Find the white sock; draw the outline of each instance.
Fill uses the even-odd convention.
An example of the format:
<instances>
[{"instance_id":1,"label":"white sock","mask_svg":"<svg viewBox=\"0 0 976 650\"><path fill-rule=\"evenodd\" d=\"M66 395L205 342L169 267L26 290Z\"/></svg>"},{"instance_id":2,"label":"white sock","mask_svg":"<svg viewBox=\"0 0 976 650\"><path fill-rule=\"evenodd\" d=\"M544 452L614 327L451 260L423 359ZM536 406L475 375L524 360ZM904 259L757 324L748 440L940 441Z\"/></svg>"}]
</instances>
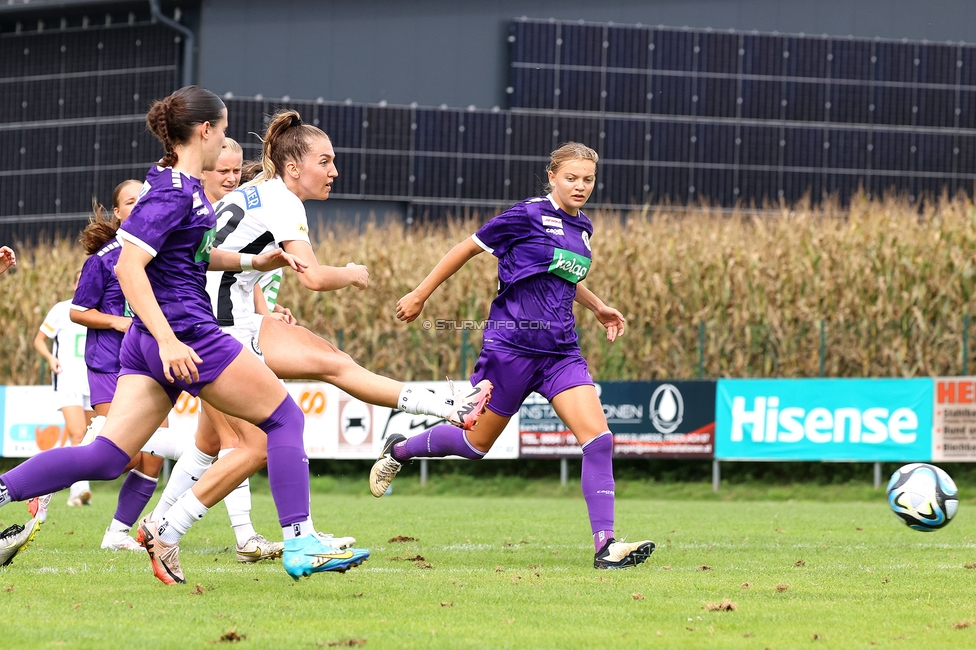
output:
<instances>
[{"instance_id":1,"label":"white sock","mask_svg":"<svg viewBox=\"0 0 976 650\"><path fill-rule=\"evenodd\" d=\"M192 491L188 489L170 509L159 525L158 530L161 540L167 544L177 544L193 524L204 516L208 510L197 498Z\"/></svg>"},{"instance_id":2,"label":"white sock","mask_svg":"<svg viewBox=\"0 0 976 650\"><path fill-rule=\"evenodd\" d=\"M191 489L196 482L210 466L215 459L201 451L195 446L182 455L174 467L159 502L150 517L158 522L162 519L183 493Z\"/></svg>"},{"instance_id":3,"label":"white sock","mask_svg":"<svg viewBox=\"0 0 976 650\"><path fill-rule=\"evenodd\" d=\"M252 503L249 485L249 479L245 479L241 484L225 497L224 501L238 545L243 545L256 534L250 516ZM218 453L218 460L234 450L230 449L221 449Z\"/></svg>"},{"instance_id":4,"label":"white sock","mask_svg":"<svg viewBox=\"0 0 976 650\"><path fill-rule=\"evenodd\" d=\"M302 522L281 527L284 541L305 537L315 533L314 529L310 518Z\"/></svg>"},{"instance_id":5,"label":"white sock","mask_svg":"<svg viewBox=\"0 0 976 650\"><path fill-rule=\"evenodd\" d=\"M439 395L432 390L404 385L397 400L397 410L418 414L430 415L445 418L455 409L454 399L453 395L449 396Z\"/></svg>"},{"instance_id":6,"label":"white sock","mask_svg":"<svg viewBox=\"0 0 976 650\"><path fill-rule=\"evenodd\" d=\"M160 426L146 443L141 450L154 456L176 461L180 459L185 453L188 441L188 437L179 435L168 428Z\"/></svg>"},{"instance_id":7,"label":"white sock","mask_svg":"<svg viewBox=\"0 0 976 650\"><path fill-rule=\"evenodd\" d=\"M79 446L84 446L90 444L97 436L105 424L106 416L99 415L94 418L87 428L85 436Z\"/></svg>"},{"instance_id":8,"label":"white sock","mask_svg":"<svg viewBox=\"0 0 976 650\"><path fill-rule=\"evenodd\" d=\"M117 532L128 533L131 527L115 519L113 519L107 532Z\"/></svg>"}]
</instances>

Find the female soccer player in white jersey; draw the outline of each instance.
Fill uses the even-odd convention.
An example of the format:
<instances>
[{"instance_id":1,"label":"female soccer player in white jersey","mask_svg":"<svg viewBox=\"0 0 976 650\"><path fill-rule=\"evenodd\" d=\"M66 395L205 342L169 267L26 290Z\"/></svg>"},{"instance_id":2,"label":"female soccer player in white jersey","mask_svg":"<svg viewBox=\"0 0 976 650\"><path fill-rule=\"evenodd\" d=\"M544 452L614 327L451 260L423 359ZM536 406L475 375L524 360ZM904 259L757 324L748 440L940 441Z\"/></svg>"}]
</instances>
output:
<instances>
[{"instance_id":1,"label":"female soccer player in white jersey","mask_svg":"<svg viewBox=\"0 0 976 650\"><path fill-rule=\"evenodd\" d=\"M596 151L578 143L567 143L553 152L547 170L551 194L529 199L503 212L447 253L415 290L398 300L396 317L407 323L416 319L433 292L473 257L486 251L498 257L498 293L489 313L489 323L503 324L485 331L483 347L471 380L504 378L477 430L467 432L444 424L408 439L398 434L391 435L371 473L370 484L374 496L381 497L403 463L413 458L458 455L475 461L483 457L527 396L535 390L550 401L556 413L582 444L582 490L588 509L595 547L594 566L600 569L629 567L644 562L654 549L653 541L620 543L614 540L614 483L612 471L613 439L586 363L580 352L573 311L574 301L590 309L605 328L609 342L624 334L625 319L581 284L591 268L592 223L581 210L594 188L598 158Z\"/></svg>"},{"instance_id":2,"label":"female soccer player in white jersey","mask_svg":"<svg viewBox=\"0 0 976 650\"><path fill-rule=\"evenodd\" d=\"M315 126L304 124L296 111L281 111L270 120L263 142L263 178L230 193L216 208L218 219L214 244L217 249L245 255L241 265L248 270L248 257L277 245L308 263L308 268L297 277L306 289L328 291L354 286L363 290L369 282L366 267L351 262L344 267L319 266L308 237L308 226L303 200L328 198L336 176L335 153L329 137ZM261 357L280 379L320 380L334 385L364 402L443 418L465 429L471 429L484 411L493 387L490 381L479 382L474 388L444 396L408 387L400 382L369 372L328 342L304 328L285 324L255 311L254 287L261 273L251 270L208 273L208 288L218 321L225 330ZM221 481L231 486L263 467L264 440L243 423L236 427L242 444L225 459L236 458L237 472ZM190 481L185 492L168 512L153 511L166 524L172 520L191 521L186 513L202 511ZM184 466L190 476L218 471L216 465L209 469L202 464L196 467ZM167 485L161 503L171 488Z\"/></svg>"},{"instance_id":3,"label":"female soccer player in white jersey","mask_svg":"<svg viewBox=\"0 0 976 650\"><path fill-rule=\"evenodd\" d=\"M149 170L140 199L118 235L124 242L115 271L126 299L135 315L123 341L116 399L100 435L88 446L47 450L0 476L0 505L55 491L79 479L116 479L169 412L181 391L202 397L221 410L259 426L266 433L269 482L285 540L284 567L293 579L323 571L344 571L363 562L370 554L364 549L347 549L341 554L321 542L312 529L309 516L309 471L303 443L304 415L272 372L238 342L218 329L205 289L207 267L229 271L244 265L265 270L288 264L301 271L304 263L278 250L249 257L212 250L215 216L198 179L203 169L212 169L220 152L227 124L226 108L216 94L192 85L154 103L147 116L147 124L163 145L166 156ZM137 537L151 555L155 575L168 584L183 582L177 549L168 543L166 529L144 521ZM0 564L8 563L29 541L39 524L33 520L0 536ZM197 484L203 504L212 505L231 490L205 475ZM233 453L215 463L216 469L233 457Z\"/></svg>"},{"instance_id":4,"label":"female soccer player in white jersey","mask_svg":"<svg viewBox=\"0 0 976 650\"><path fill-rule=\"evenodd\" d=\"M74 446L80 445L84 437L86 428L95 414L92 409L85 357L87 329L72 322L70 318L71 300L65 300L54 305L46 316L33 342L34 348L47 362L51 370L53 387L58 406L64 418L67 443ZM89 481L79 481L71 485L67 502L69 506L90 505L91 491ZM50 494L31 504L31 514L38 517L42 522L46 519L46 507ZM74 278L72 290L77 289L80 272ZM53 339L53 353L47 346L46 339Z\"/></svg>"},{"instance_id":5,"label":"female soccer player in white jersey","mask_svg":"<svg viewBox=\"0 0 976 650\"><path fill-rule=\"evenodd\" d=\"M191 455L187 462L176 464L170 478L172 485L182 485L194 478L185 474L184 467L188 464L209 466L215 460L228 454L239 445L238 436L223 414L201 400L194 446L187 450ZM239 562L248 563L282 556L283 543L269 541L254 529L250 514L251 502L249 479L245 479L242 483L223 499L236 539L236 557ZM237 188L241 177L243 161L243 150L239 143L228 137L225 141L214 171L204 171L201 179L207 199L215 205L227 194ZM166 512L180 493L173 495L174 488L161 497L158 509L161 514ZM280 275L280 269L270 273Z\"/></svg>"}]
</instances>

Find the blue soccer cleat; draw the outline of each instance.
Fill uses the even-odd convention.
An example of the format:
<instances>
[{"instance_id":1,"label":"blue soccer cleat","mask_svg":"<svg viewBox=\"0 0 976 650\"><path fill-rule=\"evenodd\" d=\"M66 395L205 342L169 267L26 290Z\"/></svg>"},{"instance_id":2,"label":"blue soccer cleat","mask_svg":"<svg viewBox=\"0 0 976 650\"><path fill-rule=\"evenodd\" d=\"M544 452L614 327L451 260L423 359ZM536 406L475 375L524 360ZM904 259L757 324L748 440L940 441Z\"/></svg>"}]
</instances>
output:
<instances>
[{"instance_id":1,"label":"blue soccer cleat","mask_svg":"<svg viewBox=\"0 0 976 650\"><path fill-rule=\"evenodd\" d=\"M309 577L312 573L330 571L334 571L342 573L349 569L357 566L369 558L370 553L367 549L352 548L340 549L324 544L317 535L309 535L304 537L286 540L283 555L284 566L287 573L296 581L302 577Z\"/></svg>"}]
</instances>

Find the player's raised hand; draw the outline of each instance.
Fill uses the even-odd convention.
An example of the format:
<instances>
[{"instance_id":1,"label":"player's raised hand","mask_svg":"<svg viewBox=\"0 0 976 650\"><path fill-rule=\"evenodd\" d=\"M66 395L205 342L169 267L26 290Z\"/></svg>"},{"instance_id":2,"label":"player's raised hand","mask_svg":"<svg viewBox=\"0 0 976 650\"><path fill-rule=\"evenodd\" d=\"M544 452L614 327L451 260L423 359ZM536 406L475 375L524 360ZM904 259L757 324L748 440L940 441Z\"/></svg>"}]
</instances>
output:
<instances>
[{"instance_id":1,"label":"player's raised hand","mask_svg":"<svg viewBox=\"0 0 976 650\"><path fill-rule=\"evenodd\" d=\"M10 248L6 246L2 246L0 249L0 274L4 273L11 267L16 265L16 257L14 251Z\"/></svg>"},{"instance_id":2,"label":"player's raised hand","mask_svg":"<svg viewBox=\"0 0 976 650\"><path fill-rule=\"evenodd\" d=\"M415 291L407 294L398 300L396 307L396 316L399 320L409 323L416 319L422 311L426 301L420 297Z\"/></svg>"},{"instance_id":3,"label":"player's raised hand","mask_svg":"<svg viewBox=\"0 0 976 650\"><path fill-rule=\"evenodd\" d=\"M351 262L346 265L346 269L352 273L352 278L349 285L358 288L362 290L366 289L369 283L369 274L366 266Z\"/></svg>"}]
</instances>

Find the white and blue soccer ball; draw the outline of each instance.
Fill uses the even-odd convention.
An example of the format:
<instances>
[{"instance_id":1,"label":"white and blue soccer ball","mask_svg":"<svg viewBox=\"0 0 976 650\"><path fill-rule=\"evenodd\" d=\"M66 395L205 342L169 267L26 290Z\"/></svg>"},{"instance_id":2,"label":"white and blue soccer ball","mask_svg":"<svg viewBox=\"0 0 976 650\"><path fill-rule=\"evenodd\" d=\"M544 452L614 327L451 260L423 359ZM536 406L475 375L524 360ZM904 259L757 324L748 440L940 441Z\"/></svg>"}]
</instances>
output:
<instances>
[{"instance_id":1,"label":"white and blue soccer ball","mask_svg":"<svg viewBox=\"0 0 976 650\"><path fill-rule=\"evenodd\" d=\"M958 491L954 482L946 472L936 466L924 463L914 463L903 466L894 472L888 484L886 492L889 506L897 517L910 527L916 530L928 532L944 527L952 520L958 510Z\"/></svg>"}]
</instances>

